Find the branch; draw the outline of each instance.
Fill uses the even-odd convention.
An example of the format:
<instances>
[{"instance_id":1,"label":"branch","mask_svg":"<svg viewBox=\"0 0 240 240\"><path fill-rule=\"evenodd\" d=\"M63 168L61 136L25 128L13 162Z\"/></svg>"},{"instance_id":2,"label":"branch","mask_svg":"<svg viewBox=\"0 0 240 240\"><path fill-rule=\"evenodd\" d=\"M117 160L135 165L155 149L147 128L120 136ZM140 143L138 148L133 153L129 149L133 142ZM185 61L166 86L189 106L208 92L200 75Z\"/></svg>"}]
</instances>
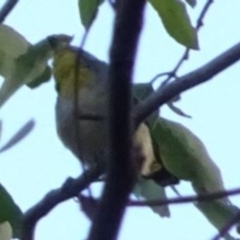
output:
<instances>
[{"instance_id":1,"label":"branch","mask_svg":"<svg viewBox=\"0 0 240 240\"><path fill-rule=\"evenodd\" d=\"M234 189L226 191L216 192L205 194L200 194L196 196L192 196L178 197L161 200L157 199L159 200L140 201L132 201L128 204L131 206L159 206L175 204L183 204L195 202L211 201L216 199L223 198L229 196L240 194L240 188L235 188L237 189Z\"/></svg>"},{"instance_id":2,"label":"branch","mask_svg":"<svg viewBox=\"0 0 240 240\"><path fill-rule=\"evenodd\" d=\"M80 191L81 191L87 187L100 176L103 170L99 167L92 170L87 171L82 174L79 178L75 179L70 178L63 184L61 188L53 190L46 195L40 202L30 209L25 213L23 219L22 232L22 236L21 240L34 240L34 232L36 224L38 220L47 214L58 204L69 199L78 195Z\"/></svg>"},{"instance_id":3,"label":"branch","mask_svg":"<svg viewBox=\"0 0 240 240\"><path fill-rule=\"evenodd\" d=\"M226 69L233 64L239 60L240 60L240 42L211 61L198 69L187 74L179 78L175 81L161 88L137 105L133 112L133 116L137 125L143 121L146 118L153 112L164 104L183 92L205 82L209 80L222 71Z\"/></svg>"},{"instance_id":4,"label":"branch","mask_svg":"<svg viewBox=\"0 0 240 240\"><path fill-rule=\"evenodd\" d=\"M128 201L128 197L134 185L136 172L131 157L131 151L132 147L131 140L132 139L130 115L131 107L131 84L133 67L138 40L142 25L143 12L145 4L145 0L118 0L116 3L116 15L112 46L110 51L109 82L109 116L110 120L109 125L110 158L108 160L106 178L106 183L96 216L90 231L89 240L103 240L107 239L109 240L116 239L121 221Z\"/></svg>"},{"instance_id":5,"label":"branch","mask_svg":"<svg viewBox=\"0 0 240 240\"><path fill-rule=\"evenodd\" d=\"M0 23L3 23L8 14L12 11L16 4L17 4L18 0L8 0L3 6L0 11Z\"/></svg>"},{"instance_id":6,"label":"branch","mask_svg":"<svg viewBox=\"0 0 240 240\"><path fill-rule=\"evenodd\" d=\"M197 23L196 28L198 32L203 25L203 22L204 18L206 15L210 7L213 2L213 0L207 0L204 6L203 7L203 8L197 20Z\"/></svg>"}]
</instances>

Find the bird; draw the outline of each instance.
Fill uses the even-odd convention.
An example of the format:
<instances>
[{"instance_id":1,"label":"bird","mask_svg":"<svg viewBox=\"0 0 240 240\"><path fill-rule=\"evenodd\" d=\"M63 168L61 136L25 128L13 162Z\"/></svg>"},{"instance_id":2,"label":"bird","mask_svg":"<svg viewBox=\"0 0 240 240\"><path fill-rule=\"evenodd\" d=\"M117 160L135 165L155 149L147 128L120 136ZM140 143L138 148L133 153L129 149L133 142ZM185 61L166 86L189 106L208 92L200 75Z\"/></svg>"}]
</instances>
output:
<instances>
[{"instance_id":1,"label":"bird","mask_svg":"<svg viewBox=\"0 0 240 240\"><path fill-rule=\"evenodd\" d=\"M72 36L65 36L52 35L47 38L52 49L52 71L55 83L57 94L57 98L55 110L56 114L56 126L58 135L63 144L71 151L80 162L84 171L99 167L103 168L103 176L106 165L106 160L109 154L108 145L108 128L107 81L109 65L105 62L100 60L83 49L71 45ZM144 122L138 126L133 135L133 151L138 151L138 155L141 161L136 166L139 173L138 179L135 187L133 191L136 196L140 196L148 200L159 198L165 199L166 195L164 187L168 185L176 184L180 181L165 169L161 162L160 155L158 154L159 148L155 148L148 123ZM163 217L170 217L170 212L168 206L151 206L153 211ZM133 105L140 101L138 97L133 97ZM133 85L133 88L140 85Z\"/></svg>"},{"instance_id":2,"label":"bird","mask_svg":"<svg viewBox=\"0 0 240 240\"><path fill-rule=\"evenodd\" d=\"M56 83L56 87L58 94L56 106L56 111L57 133L64 144L81 162L86 168L90 168L99 164L104 164L108 154L107 149L108 129L107 112L108 114L107 103L107 84L108 64L98 59L90 53L76 47L70 46L71 38L67 37L59 42L57 37L51 35L49 42L53 49L53 75ZM133 136L134 140L140 148L144 157L144 161L141 169L142 175L147 175L153 171L153 165L155 172L163 168L156 158L148 126L143 122L138 128Z\"/></svg>"}]
</instances>

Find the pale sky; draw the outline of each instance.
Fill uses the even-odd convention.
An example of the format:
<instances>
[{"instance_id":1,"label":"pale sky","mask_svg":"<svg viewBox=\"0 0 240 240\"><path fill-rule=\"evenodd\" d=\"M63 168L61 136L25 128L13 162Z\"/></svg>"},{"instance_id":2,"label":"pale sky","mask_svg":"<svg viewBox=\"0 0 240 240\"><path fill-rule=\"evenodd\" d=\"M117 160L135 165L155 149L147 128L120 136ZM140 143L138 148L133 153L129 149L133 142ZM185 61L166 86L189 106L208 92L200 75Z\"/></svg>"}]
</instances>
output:
<instances>
[{"instance_id":1,"label":"pale sky","mask_svg":"<svg viewBox=\"0 0 240 240\"><path fill-rule=\"evenodd\" d=\"M68 150L64 148L56 135L55 126L54 110L56 95L52 81L32 91L25 87L20 90L1 110L1 118L3 122L3 131L1 139L1 145L5 142L27 121L33 118L36 122L36 126L32 133L22 142L10 150L2 154L0 164L0 182L7 188L24 212L44 196L49 190L59 187L68 176L78 176L80 172L80 165ZM239 62L211 81L182 95L182 99L177 105L194 118L190 119L182 118L164 107L162 111L163 116L181 123L189 128L200 137L207 147L211 156L220 168L227 188L240 187L239 175L238 158L240 127L239 101L240 102ZM170 240L202 240L209 239L217 232L199 211L190 204L186 205L171 206L171 219L162 219L147 208L132 208L127 211L119 239L124 240L144 240L148 239L155 240L165 239ZM21 0L5 22L27 38L30 42L35 43L50 34L63 33L75 36L74 44L78 45L83 34L83 28L80 23L78 14L77 1L65 1ZM204 21L204 25L199 34L200 51L191 52L189 61L185 62L179 73L181 75L200 66L230 47L239 41L240 37L238 26L240 19L239 11L240 7L240 0L231 0L231 4L227 1L215 1L212 6ZM157 73L168 71L174 67L183 52L184 48L169 37L165 31L156 13L148 6L146 11L144 29L140 40L138 56L134 77L136 81L148 81ZM36 240L82 240L86 238L90 223L80 211L76 203L71 200L60 205L38 224L36 235ZM102 60L108 61L108 51L111 40L113 12L105 3L101 8L99 16L90 33L85 48ZM176 188L184 195L193 193L189 183L183 182ZM193 24L202 6L201 2L196 9L189 9ZM240 207L240 197L234 197L232 201ZM174 196L171 190L168 190L169 196ZM5 2L0 0L0 6Z\"/></svg>"}]
</instances>

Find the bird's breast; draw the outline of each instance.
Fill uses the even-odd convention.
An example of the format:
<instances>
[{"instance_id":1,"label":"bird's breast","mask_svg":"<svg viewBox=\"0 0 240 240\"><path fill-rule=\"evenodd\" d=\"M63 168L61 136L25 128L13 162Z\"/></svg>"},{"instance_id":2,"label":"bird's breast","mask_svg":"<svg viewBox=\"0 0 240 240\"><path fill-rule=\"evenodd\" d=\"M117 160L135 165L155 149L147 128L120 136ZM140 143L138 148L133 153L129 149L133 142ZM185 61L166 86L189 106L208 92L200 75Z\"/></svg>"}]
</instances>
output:
<instances>
[{"instance_id":1,"label":"bird's breast","mask_svg":"<svg viewBox=\"0 0 240 240\"><path fill-rule=\"evenodd\" d=\"M98 160L100 156L106 156L107 133L106 120L106 102L103 95L97 96L99 94L94 94L84 89L79 95L78 102L78 107L77 111L74 110L76 105L73 100L71 101L62 97L58 97L56 108L57 131L61 139L65 145L67 147L83 162L87 164L93 164Z\"/></svg>"}]
</instances>

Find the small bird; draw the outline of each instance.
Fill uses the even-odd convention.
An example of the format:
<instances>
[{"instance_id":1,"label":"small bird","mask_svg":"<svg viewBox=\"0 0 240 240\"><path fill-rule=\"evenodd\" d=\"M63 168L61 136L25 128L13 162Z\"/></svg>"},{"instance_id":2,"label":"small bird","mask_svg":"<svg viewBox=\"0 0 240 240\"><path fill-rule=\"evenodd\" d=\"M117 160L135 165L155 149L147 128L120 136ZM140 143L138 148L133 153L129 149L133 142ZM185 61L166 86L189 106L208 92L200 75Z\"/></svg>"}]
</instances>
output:
<instances>
[{"instance_id":1,"label":"small bird","mask_svg":"<svg viewBox=\"0 0 240 240\"><path fill-rule=\"evenodd\" d=\"M56 87L58 94L56 108L56 113L57 131L60 138L66 147L70 149L73 153L83 164L87 168L91 167L97 164L102 164L108 155L107 146L108 131L107 124L107 89L106 85L108 70L108 65L82 49L70 46L71 38L67 37L59 42L56 36L52 36L48 39L54 51L53 64L53 73L56 83ZM156 160L149 131L148 126L143 122L136 131L134 138L135 143L139 146L144 157L144 162L140 172L145 176L162 169L161 163Z\"/></svg>"}]
</instances>

